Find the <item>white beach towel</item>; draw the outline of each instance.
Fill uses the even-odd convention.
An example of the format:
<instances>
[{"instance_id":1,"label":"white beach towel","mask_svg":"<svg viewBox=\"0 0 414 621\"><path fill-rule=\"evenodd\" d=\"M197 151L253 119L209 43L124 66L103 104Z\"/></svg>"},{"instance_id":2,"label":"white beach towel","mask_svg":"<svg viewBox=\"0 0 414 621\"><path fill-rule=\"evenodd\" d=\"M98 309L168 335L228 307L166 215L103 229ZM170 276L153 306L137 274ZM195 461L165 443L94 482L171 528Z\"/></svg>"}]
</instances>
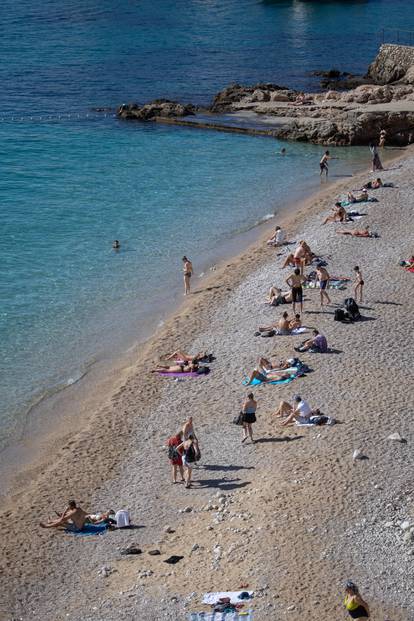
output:
<instances>
[{"instance_id":1,"label":"white beach towel","mask_svg":"<svg viewBox=\"0 0 414 621\"><path fill-rule=\"evenodd\" d=\"M230 603L234 604L246 602L251 600L239 599L239 595L244 591L239 591L235 592L213 592L205 593L203 597L202 604L208 604L212 605L218 602L222 598L230 598ZM253 591L247 591L251 598L253 595Z\"/></svg>"},{"instance_id":2,"label":"white beach towel","mask_svg":"<svg viewBox=\"0 0 414 621\"><path fill-rule=\"evenodd\" d=\"M296 328L292 330L292 335L295 335L305 333L307 330L307 328L303 327L299 327L301 328Z\"/></svg>"},{"instance_id":3,"label":"white beach towel","mask_svg":"<svg viewBox=\"0 0 414 621\"><path fill-rule=\"evenodd\" d=\"M190 613L188 617L189 621L249 621L253 621L253 612L251 609L247 610L243 609L244 610L240 612L230 613L207 613L203 612L197 613L194 612Z\"/></svg>"}]
</instances>

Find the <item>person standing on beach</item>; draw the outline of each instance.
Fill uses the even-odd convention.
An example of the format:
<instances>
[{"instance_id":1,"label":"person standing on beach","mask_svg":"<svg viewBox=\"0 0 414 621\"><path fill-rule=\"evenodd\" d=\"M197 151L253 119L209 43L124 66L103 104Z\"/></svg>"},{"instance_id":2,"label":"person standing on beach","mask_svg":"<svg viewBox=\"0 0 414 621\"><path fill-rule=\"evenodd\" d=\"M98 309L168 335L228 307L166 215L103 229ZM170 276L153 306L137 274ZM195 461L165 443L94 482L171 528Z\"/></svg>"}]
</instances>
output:
<instances>
[{"instance_id":1,"label":"person standing on beach","mask_svg":"<svg viewBox=\"0 0 414 621\"><path fill-rule=\"evenodd\" d=\"M322 308L324 305L324 299L326 300L327 304L331 304L331 300L327 292L327 288L329 284L330 277L328 272L325 267L323 267L321 263L318 263L316 269L316 274L317 280L319 284L320 294L320 304Z\"/></svg>"},{"instance_id":2,"label":"person standing on beach","mask_svg":"<svg viewBox=\"0 0 414 621\"><path fill-rule=\"evenodd\" d=\"M190 489L191 485L192 475L192 470L196 461L196 450L194 444L194 440L191 435L189 438L177 446L177 452L181 455L182 459L182 463L184 467L184 471L185 487Z\"/></svg>"},{"instance_id":3,"label":"person standing on beach","mask_svg":"<svg viewBox=\"0 0 414 621\"><path fill-rule=\"evenodd\" d=\"M296 268L292 274L286 279L286 283L291 289L292 297L293 313L296 314L296 304L299 303L300 305L300 309L301 315L303 312L303 290L302 285L306 282L306 278L300 273L300 269Z\"/></svg>"},{"instance_id":4,"label":"person standing on beach","mask_svg":"<svg viewBox=\"0 0 414 621\"><path fill-rule=\"evenodd\" d=\"M200 453L198 437L196 436L193 424L193 419L191 415L184 423L182 430L182 436L185 441L191 437L193 440L194 447L196 452L196 456L199 458Z\"/></svg>"},{"instance_id":5,"label":"person standing on beach","mask_svg":"<svg viewBox=\"0 0 414 621\"><path fill-rule=\"evenodd\" d=\"M370 143L369 148L371 153L372 159L372 171L374 172L378 170L383 170L383 167L381 161L379 157L377 146L373 143Z\"/></svg>"},{"instance_id":6,"label":"person standing on beach","mask_svg":"<svg viewBox=\"0 0 414 621\"><path fill-rule=\"evenodd\" d=\"M355 274L354 293L355 300L358 300L358 292L359 294L359 301L363 303L363 290L364 284L365 284L363 279L361 270L360 270L359 266L355 266L354 269Z\"/></svg>"},{"instance_id":7,"label":"person standing on beach","mask_svg":"<svg viewBox=\"0 0 414 621\"><path fill-rule=\"evenodd\" d=\"M184 265L183 266L184 283L185 291L185 295L188 295L190 292L190 280L193 273L193 269L192 262L185 256L183 256L182 260Z\"/></svg>"},{"instance_id":8,"label":"person standing on beach","mask_svg":"<svg viewBox=\"0 0 414 621\"><path fill-rule=\"evenodd\" d=\"M174 436L170 437L167 443L168 451L168 455L172 468L172 481L175 485L177 482L177 474L179 470L181 477L181 481L184 482L184 473L182 459L182 455L177 451L177 447L182 443L182 431L178 431Z\"/></svg>"},{"instance_id":9,"label":"person standing on beach","mask_svg":"<svg viewBox=\"0 0 414 621\"><path fill-rule=\"evenodd\" d=\"M256 422L256 415L257 403L254 397L253 393L249 393L246 398L243 404L241 414L242 412L242 417L243 433L242 444L246 441L249 436L252 443L254 443L252 427L252 424Z\"/></svg>"},{"instance_id":10,"label":"person standing on beach","mask_svg":"<svg viewBox=\"0 0 414 621\"><path fill-rule=\"evenodd\" d=\"M320 174L321 178L324 172L326 177L328 176L329 169L328 164L328 160L331 159L330 154L331 153L327 150L322 157L320 161Z\"/></svg>"},{"instance_id":11,"label":"person standing on beach","mask_svg":"<svg viewBox=\"0 0 414 621\"><path fill-rule=\"evenodd\" d=\"M358 619L369 618L369 609L367 603L364 601L359 593L358 587L352 582L348 581L345 587L345 592L344 605L350 616L354 619Z\"/></svg>"}]
</instances>

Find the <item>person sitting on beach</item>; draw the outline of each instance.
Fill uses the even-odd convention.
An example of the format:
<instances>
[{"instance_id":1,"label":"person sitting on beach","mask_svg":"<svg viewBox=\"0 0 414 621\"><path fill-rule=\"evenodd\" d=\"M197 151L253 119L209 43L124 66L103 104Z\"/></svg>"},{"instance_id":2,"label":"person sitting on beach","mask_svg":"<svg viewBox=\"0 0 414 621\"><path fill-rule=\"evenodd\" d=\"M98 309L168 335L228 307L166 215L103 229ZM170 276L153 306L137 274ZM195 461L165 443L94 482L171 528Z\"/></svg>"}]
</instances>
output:
<instances>
[{"instance_id":1,"label":"person sitting on beach","mask_svg":"<svg viewBox=\"0 0 414 621\"><path fill-rule=\"evenodd\" d=\"M283 400L280 402L279 406L272 416L286 419L280 424L286 426L293 423L295 421L303 423L308 423L311 415L315 414L307 402L298 395L295 395L293 404L292 405Z\"/></svg>"},{"instance_id":2,"label":"person sitting on beach","mask_svg":"<svg viewBox=\"0 0 414 621\"><path fill-rule=\"evenodd\" d=\"M329 216L323 221L322 225L324 225L329 222L336 222L338 221L342 223L346 222L347 218L347 213L345 209L341 204L340 202L336 202L334 207L332 208L333 214Z\"/></svg>"},{"instance_id":3,"label":"person sitting on beach","mask_svg":"<svg viewBox=\"0 0 414 621\"><path fill-rule=\"evenodd\" d=\"M83 529L87 520L87 513L82 508L78 506L74 500L68 501L68 506L61 515L57 519L46 522L40 522L40 526L43 528L55 528L72 526L79 531Z\"/></svg>"},{"instance_id":4,"label":"person sitting on beach","mask_svg":"<svg viewBox=\"0 0 414 621\"><path fill-rule=\"evenodd\" d=\"M364 601L359 592L358 587L351 581L347 581L345 588L345 592L344 605L350 616L354 619L358 619L369 618L370 616L368 604Z\"/></svg>"},{"instance_id":5,"label":"person sitting on beach","mask_svg":"<svg viewBox=\"0 0 414 621\"><path fill-rule=\"evenodd\" d=\"M377 189L384 186L382 185L384 185L381 179L382 178L377 178L377 179L373 181L369 181L364 187L367 189Z\"/></svg>"},{"instance_id":6,"label":"person sitting on beach","mask_svg":"<svg viewBox=\"0 0 414 621\"><path fill-rule=\"evenodd\" d=\"M283 360L273 361L268 359L264 357L259 357L257 369L265 374L273 370L282 371L291 367L292 365L293 359L287 360Z\"/></svg>"},{"instance_id":7,"label":"person sitting on beach","mask_svg":"<svg viewBox=\"0 0 414 621\"><path fill-rule=\"evenodd\" d=\"M284 292L280 289L272 286L269 291L268 296L265 302L266 304L270 304L272 306L277 306L283 304L291 303L291 292Z\"/></svg>"},{"instance_id":8,"label":"person sitting on beach","mask_svg":"<svg viewBox=\"0 0 414 621\"><path fill-rule=\"evenodd\" d=\"M369 231L369 227L368 226L361 230L346 231L344 230L336 230L336 233L339 234L352 236L361 237L365 237L367 238L372 236L373 234Z\"/></svg>"},{"instance_id":9,"label":"person sitting on beach","mask_svg":"<svg viewBox=\"0 0 414 621\"><path fill-rule=\"evenodd\" d=\"M289 328L292 332L294 330L302 327L302 323L301 319L300 314L295 314L295 317L289 321Z\"/></svg>"},{"instance_id":10,"label":"person sitting on beach","mask_svg":"<svg viewBox=\"0 0 414 621\"><path fill-rule=\"evenodd\" d=\"M267 245L276 246L280 246L284 244L285 240L285 234L283 230L282 230L280 226L276 226L275 228L275 232L272 237L267 240Z\"/></svg>"},{"instance_id":11,"label":"person sitting on beach","mask_svg":"<svg viewBox=\"0 0 414 621\"><path fill-rule=\"evenodd\" d=\"M299 346L294 348L295 351L300 352L312 351L314 353L326 353L328 348L327 340L325 336L319 333L317 329L312 330L313 337L305 341Z\"/></svg>"},{"instance_id":12,"label":"person sitting on beach","mask_svg":"<svg viewBox=\"0 0 414 621\"><path fill-rule=\"evenodd\" d=\"M196 372L200 369L198 362L187 362L183 361L181 364L159 365L154 369L150 373L170 372L168 373L187 373Z\"/></svg>"},{"instance_id":13,"label":"person sitting on beach","mask_svg":"<svg viewBox=\"0 0 414 621\"><path fill-rule=\"evenodd\" d=\"M270 332L275 329L278 335L288 335L292 332L289 327L290 322L289 317L287 312L285 311L280 319L269 326L263 327L258 327L258 332Z\"/></svg>"},{"instance_id":14,"label":"person sitting on beach","mask_svg":"<svg viewBox=\"0 0 414 621\"><path fill-rule=\"evenodd\" d=\"M298 245L293 254L291 253L287 256L282 266L282 268L289 266L300 267L302 274L304 265L308 265L311 264L313 259L314 259L315 255L311 250L308 244L303 240L301 240Z\"/></svg>"}]
</instances>

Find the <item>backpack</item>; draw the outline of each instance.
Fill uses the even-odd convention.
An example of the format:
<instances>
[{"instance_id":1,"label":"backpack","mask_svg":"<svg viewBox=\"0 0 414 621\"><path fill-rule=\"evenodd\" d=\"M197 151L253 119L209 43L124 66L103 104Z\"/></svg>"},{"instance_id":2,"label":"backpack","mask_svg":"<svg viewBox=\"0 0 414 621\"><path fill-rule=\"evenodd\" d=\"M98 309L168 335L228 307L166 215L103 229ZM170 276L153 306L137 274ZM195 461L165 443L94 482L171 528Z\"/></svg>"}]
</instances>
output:
<instances>
[{"instance_id":1,"label":"backpack","mask_svg":"<svg viewBox=\"0 0 414 621\"><path fill-rule=\"evenodd\" d=\"M187 449L185 451L185 461L189 463L195 462L196 460L196 453L193 445L192 445Z\"/></svg>"},{"instance_id":2,"label":"backpack","mask_svg":"<svg viewBox=\"0 0 414 621\"><path fill-rule=\"evenodd\" d=\"M359 310L359 308L354 298L348 298L344 300L344 305L347 312L353 320L358 320L361 316Z\"/></svg>"},{"instance_id":3,"label":"backpack","mask_svg":"<svg viewBox=\"0 0 414 621\"><path fill-rule=\"evenodd\" d=\"M176 459L179 455L179 453L177 451L175 446L170 445L168 448L168 458L171 460Z\"/></svg>"},{"instance_id":4,"label":"backpack","mask_svg":"<svg viewBox=\"0 0 414 621\"><path fill-rule=\"evenodd\" d=\"M346 315L344 310L339 308L340 309L336 309L334 313L334 321L345 321L346 319Z\"/></svg>"}]
</instances>

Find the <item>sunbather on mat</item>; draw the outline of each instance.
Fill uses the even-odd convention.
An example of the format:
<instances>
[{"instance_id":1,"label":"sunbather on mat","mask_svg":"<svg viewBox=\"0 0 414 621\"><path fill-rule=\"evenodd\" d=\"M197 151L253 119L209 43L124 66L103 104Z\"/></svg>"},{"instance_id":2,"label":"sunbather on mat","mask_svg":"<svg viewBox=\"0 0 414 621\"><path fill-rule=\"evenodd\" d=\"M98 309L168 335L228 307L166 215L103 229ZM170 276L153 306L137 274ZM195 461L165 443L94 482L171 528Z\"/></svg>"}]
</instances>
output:
<instances>
[{"instance_id":1,"label":"sunbather on mat","mask_svg":"<svg viewBox=\"0 0 414 621\"><path fill-rule=\"evenodd\" d=\"M206 351L202 351L197 353L198 354L192 355L188 354L180 350L176 350L171 354L164 357L165 360L173 360L176 362L192 362L211 361L212 355L207 353Z\"/></svg>"},{"instance_id":2,"label":"sunbather on mat","mask_svg":"<svg viewBox=\"0 0 414 621\"><path fill-rule=\"evenodd\" d=\"M153 373L160 373L164 372L173 373L192 373L192 372L196 373L200 368L198 362L186 362L184 361L180 364L163 365L159 365L154 369L150 371Z\"/></svg>"},{"instance_id":3,"label":"sunbather on mat","mask_svg":"<svg viewBox=\"0 0 414 621\"><path fill-rule=\"evenodd\" d=\"M68 501L68 506L64 511L57 519L46 522L40 522L40 526L43 528L53 528L66 527L69 525L71 525L78 530L82 530L87 520L87 514L82 508L78 506L74 500Z\"/></svg>"},{"instance_id":4,"label":"sunbather on mat","mask_svg":"<svg viewBox=\"0 0 414 621\"><path fill-rule=\"evenodd\" d=\"M351 231L341 230L336 230L336 233L339 234L352 236L359 237L363 237L367 238L374 237L378 237L378 234L369 231L369 227L368 226L361 230L355 230Z\"/></svg>"},{"instance_id":5,"label":"sunbather on mat","mask_svg":"<svg viewBox=\"0 0 414 621\"><path fill-rule=\"evenodd\" d=\"M365 202L369 200L368 190L364 187L359 195L354 195L350 190L347 195L347 201L351 204L361 202Z\"/></svg>"},{"instance_id":6,"label":"sunbather on mat","mask_svg":"<svg viewBox=\"0 0 414 621\"><path fill-rule=\"evenodd\" d=\"M288 371L284 372L285 371L275 369L263 370L254 369L249 378L247 383L244 384L247 386L253 384L254 380L257 380L261 383L269 383L289 379L297 372Z\"/></svg>"}]
</instances>

